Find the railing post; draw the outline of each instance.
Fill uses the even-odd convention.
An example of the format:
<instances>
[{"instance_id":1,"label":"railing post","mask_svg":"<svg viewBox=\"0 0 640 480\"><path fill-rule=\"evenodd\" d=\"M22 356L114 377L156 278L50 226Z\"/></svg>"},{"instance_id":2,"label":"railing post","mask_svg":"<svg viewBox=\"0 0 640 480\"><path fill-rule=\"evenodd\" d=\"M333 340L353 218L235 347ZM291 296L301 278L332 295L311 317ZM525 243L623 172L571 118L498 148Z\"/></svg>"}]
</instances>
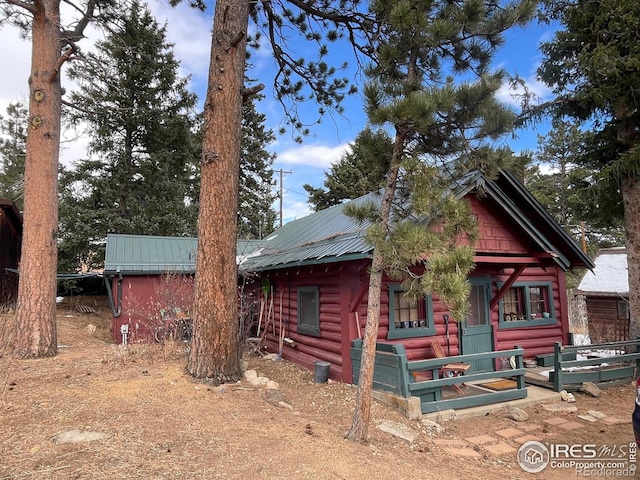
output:
<instances>
[{"instance_id":1,"label":"railing post","mask_svg":"<svg viewBox=\"0 0 640 480\"><path fill-rule=\"evenodd\" d=\"M513 348L520 350L520 353L517 353L515 357L516 361L516 369L524 369L524 363L523 359L524 351L523 347L517 345ZM525 374L517 376L516 380L517 384L517 389L520 390L525 388Z\"/></svg>"},{"instance_id":2,"label":"railing post","mask_svg":"<svg viewBox=\"0 0 640 480\"><path fill-rule=\"evenodd\" d=\"M554 344L554 391L559 392L562 390L562 343L557 341Z\"/></svg>"}]
</instances>

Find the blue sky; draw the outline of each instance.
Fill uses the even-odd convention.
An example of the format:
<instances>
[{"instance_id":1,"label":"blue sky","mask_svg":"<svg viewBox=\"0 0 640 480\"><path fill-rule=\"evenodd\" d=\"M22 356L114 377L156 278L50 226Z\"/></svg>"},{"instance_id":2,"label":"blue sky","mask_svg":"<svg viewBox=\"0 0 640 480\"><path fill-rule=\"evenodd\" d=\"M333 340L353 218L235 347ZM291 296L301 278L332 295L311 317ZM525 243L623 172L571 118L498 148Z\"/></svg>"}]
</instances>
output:
<instances>
[{"instance_id":1,"label":"blue sky","mask_svg":"<svg viewBox=\"0 0 640 480\"><path fill-rule=\"evenodd\" d=\"M301 144L294 143L290 129L283 135L277 135L277 141L269 148L278 155L273 168L293 172L284 176L283 217L285 222L307 215L310 211L302 184L308 183L317 187L322 185L324 173L332 163L338 161L348 145L367 124L358 95L346 99L344 116L336 115L328 116L318 125L312 127L310 136ZM181 62L181 74L191 76L190 88L199 96L201 104L204 99L209 62L210 34L212 23L212 13L200 13L183 3L174 9L164 1L151 1L149 7L161 24L166 22L168 41L174 44L175 55ZM542 98L548 98L550 92L536 80L535 72L541 58L538 48L541 41L550 40L554 29L533 22L527 29L515 29L507 34L507 42L495 58L495 66L504 68L511 73L517 73L526 80L529 87ZM0 78L0 114L4 114L9 102L19 100L25 102L28 95L27 83L30 65L30 43L20 39L15 28L5 25L0 30L0 65L4 71ZM274 64L267 49L252 55L253 72L249 75L267 85L263 93L268 97L257 106L267 117L267 126L277 132L284 120L283 108L274 100L271 79ZM61 158L66 164L85 156L86 139L74 132L64 132ZM546 134L548 126L540 125L535 128L518 132L518 139L507 138L506 142L516 152L537 147L536 133ZM90 29L80 44L82 49L91 49L92 42L103 37L97 29ZM510 103L514 102L506 86L501 93L501 100ZM348 74L359 87L363 83L361 78L349 70ZM314 112L317 108L313 103L301 106L305 111ZM68 91L75 87L66 79L62 82ZM347 52L341 49L340 53L348 60ZM306 52L295 52L301 56Z\"/></svg>"}]
</instances>

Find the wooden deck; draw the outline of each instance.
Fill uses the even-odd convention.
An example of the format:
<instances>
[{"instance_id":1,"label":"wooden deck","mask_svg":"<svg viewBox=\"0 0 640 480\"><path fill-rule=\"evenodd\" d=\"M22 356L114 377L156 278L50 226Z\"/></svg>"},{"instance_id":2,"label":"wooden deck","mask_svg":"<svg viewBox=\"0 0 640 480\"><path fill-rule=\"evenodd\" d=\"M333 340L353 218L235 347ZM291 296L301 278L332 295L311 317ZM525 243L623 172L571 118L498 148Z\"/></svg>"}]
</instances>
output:
<instances>
[{"instance_id":1,"label":"wooden deck","mask_svg":"<svg viewBox=\"0 0 640 480\"><path fill-rule=\"evenodd\" d=\"M553 382L549 381L549 376L542 375L541 372L550 370L553 371L553 367L547 367L537 366L535 367L527 367L525 370L525 383L528 384L548 388L553 390L554 387Z\"/></svg>"},{"instance_id":2,"label":"wooden deck","mask_svg":"<svg viewBox=\"0 0 640 480\"><path fill-rule=\"evenodd\" d=\"M530 367L525 369L525 383L551 389L558 392L562 390L577 391L584 382L591 382L603 388L624 384L632 380L640 369L640 353L625 353L636 350L640 347L640 339L635 341L615 342L585 346L564 346L558 342L554 345L554 353L549 362L549 356L545 356L545 366ZM586 349L593 350L612 350L620 354L604 357L594 356L581 360L576 360L576 354ZM542 371L549 371L549 376L541 375Z\"/></svg>"}]
</instances>

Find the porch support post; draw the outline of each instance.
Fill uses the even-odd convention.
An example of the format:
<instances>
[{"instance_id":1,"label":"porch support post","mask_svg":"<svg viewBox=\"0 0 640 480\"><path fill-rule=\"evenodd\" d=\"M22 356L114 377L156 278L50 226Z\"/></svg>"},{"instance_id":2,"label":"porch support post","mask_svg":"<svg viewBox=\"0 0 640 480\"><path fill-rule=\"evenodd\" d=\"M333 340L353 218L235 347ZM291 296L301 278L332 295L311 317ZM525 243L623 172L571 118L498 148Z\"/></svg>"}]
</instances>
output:
<instances>
[{"instance_id":1,"label":"porch support post","mask_svg":"<svg viewBox=\"0 0 640 480\"><path fill-rule=\"evenodd\" d=\"M562 390L562 363L563 359L562 350L563 348L561 342L554 342L554 391L559 392Z\"/></svg>"},{"instance_id":2,"label":"porch support post","mask_svg":"<svg viewBox=\"0 0 640 480\"><path fill-rule=\"evenodd\" d=\"M528 265L518 265L508 279L498 291L494 297L490 301L490 311L492 311L511 286L515 283L516 279L520 276L527 266Z\"/></svg>"}]
</instances>

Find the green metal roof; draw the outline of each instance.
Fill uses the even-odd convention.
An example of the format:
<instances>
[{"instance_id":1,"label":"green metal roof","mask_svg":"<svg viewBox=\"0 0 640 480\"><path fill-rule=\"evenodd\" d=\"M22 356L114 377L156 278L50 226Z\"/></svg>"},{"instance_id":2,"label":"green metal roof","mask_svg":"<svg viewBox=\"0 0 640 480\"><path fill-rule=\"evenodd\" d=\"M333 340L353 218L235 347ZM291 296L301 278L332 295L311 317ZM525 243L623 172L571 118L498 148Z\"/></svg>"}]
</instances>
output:
<instances>
[{"instance_id":1,"label":"green metal roof","mask_svg":"<svg viewBox=\"0 0 640 480\"><path fill-rule=\"evenodd\" d=\"M108 234L107 240L104 271L106 275L122 273L133 274L152 274L172 272L185 273L195 273L196 265L197 239L185 237L151 236L142 235ZM237 260L240 264L247 256L253 253L263 242L258 240L237 240Z\"/></svg>"},{"instance_id":2,"label":"green metal roof","mask_svg":"<svg viewBox=\"0 0 640 480\"><path fill-rule=\"evenodd\" d=\"M263 247L241 265L242 271L258 271L311 264L325 263L355 259L370 258L372 254L372 248L364 239L369 223L360 224L344 214L344 203L288 223L281 227L265 239ZM516 198L510 198L501 188L499 182L488 179L479 170L466 174L452 183L452 189L459 198L480 188L503 209L505 213L518 224L541 252L553 252L556 256L553 260L564 269L577 265L592 268L592 263L588 256L582 253L575 241L568 235L534 198L512 175L505 171L501 172L499 180L507 182ZM375 192L351 201L356 203L371 202L379 203L381 196ZM553 233L554 242L538 227L542 226ZM531 216L534 211L537 217ZM512 189L517 184L519 188Z\"/></svg>"},{"instance_id":3,"label":"green metal roof","mask_svg":"<svg viewBox=\"0 0 640 480\"><path fill-rule=\"evenodd\" d=\"M264 239L264 245L241 265L241 271L257 271L292 266L333 262L340 260L351 260L371 257L372 247L366 242L365 237L369 222L358 223L343 213L344 203L320 211L286 224ZM351 201L360 204L367 202L379 202L380 196L375 192Z\"/></svg>"},{"instance_id":4,"label":"green metal roof","mask_svg":"<svg viewBox=\"0 0 640 480\"><path fill-rule=\"evenodd\" d=\"M195 263L197 247L197 238L154 236L118 234L108 234L105 258L105 274L120 273L132 273L136 274L174 272L185 273L195 273Z\"/></svg>"}]
</instances>

